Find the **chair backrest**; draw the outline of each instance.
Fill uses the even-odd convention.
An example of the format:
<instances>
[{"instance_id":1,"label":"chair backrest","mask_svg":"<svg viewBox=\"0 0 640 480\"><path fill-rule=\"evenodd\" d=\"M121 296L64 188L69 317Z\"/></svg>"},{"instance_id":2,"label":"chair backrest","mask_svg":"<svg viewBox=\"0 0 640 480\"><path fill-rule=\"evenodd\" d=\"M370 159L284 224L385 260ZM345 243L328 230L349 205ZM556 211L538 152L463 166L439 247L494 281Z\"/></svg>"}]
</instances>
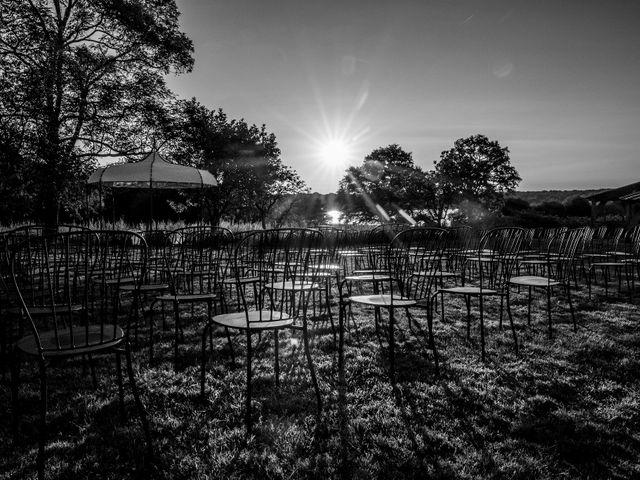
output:
<instances>
[{"instance_id":1,"label":"chair backrest","mask_svg":"<svg viewBox=\"0 0 640 480\"><path fill-rule=\"evenodd\" d=\"M387 256L389 276L398 284L399 294L403 297L415 300L430 300L431 296L435 289L436 275L440 270L446 243L447 233L444 229L432 227L414 227L403 231L397 234L390 243Z\"/></svg>"},{"instance_id":2,"label":"chair backrest","mask_svg":"<svg viewBox=\"0 0 640 480\"><path fill-rule=\"evenodd\" d=\"M590 230L589 226L567 230L560 230L554 237L549 244L547 255L548 267L548 275L557 280L563 282L568 283L573 272L576 258L584 246L585 242L589 237Z\"/></svg>"},{"instance_id":3,"label":"chair backrest","mask_svg":"<svg viewBox=\"0 0 640 480\"><path fill-rule=\"evenodd\" d=\"M198 226L194 227L186 227L175 230L169 234L171 245L165 252L165 262L172 294L203 294L219 292L231 261L232 250L234 245L234 236L230 230L221 227L207 226Z\"/></svg>"},{"instance_id":4,"label":"chair backrest","mask_svg":"<svg viewBox=\"0 0 640 480\"><path fill-rule=\"evenodd\" d=\"M11 263L12 280L21 306L40 353L47 351L70 352L79 348L93 347L122 338L123 329L128 335L129 317L123 324L115 308L116 302L107 301L108 292L117 291L120 281L125 279L129 282L141 282L146 256L146 245L144 239L132 232L114 231L82 231L61 233L28 238L13 248ZM41 335L44 330L48 332L49 341L43 345Z\"/></svg>"},{"instance_id":5,"label":"chair backrest","mask_svg":"<svg viewBox=\"0 0 640 480\"><path fill-rule=\"evenodd\" d=\"M508 282L518 261L520 250L525 234L525 230L517 227L502 227L489 230L482 237L477 254L471 259L478 263L479 284L481 288L500 290L507 288Z\"/></svg>"},{"instance_id":6,"label":"chair backrest","mask_svg":"<svg viewBox=\"0 0 640 480\"><path fill-rule=\"evenodd\" d=\"M312 280L317 273L310 269L318 266L316 252L322 249L323 235L317 230L298 228L285 228L256 231L248 235L237 245L234 256L234 272L243 310L246 314L249 322L248 311L261 311L259 321L278 319L284 314L295 317L304 310L311 295ZM248 278L256 279L249 285Z\"/></svg>"}]
</instances>

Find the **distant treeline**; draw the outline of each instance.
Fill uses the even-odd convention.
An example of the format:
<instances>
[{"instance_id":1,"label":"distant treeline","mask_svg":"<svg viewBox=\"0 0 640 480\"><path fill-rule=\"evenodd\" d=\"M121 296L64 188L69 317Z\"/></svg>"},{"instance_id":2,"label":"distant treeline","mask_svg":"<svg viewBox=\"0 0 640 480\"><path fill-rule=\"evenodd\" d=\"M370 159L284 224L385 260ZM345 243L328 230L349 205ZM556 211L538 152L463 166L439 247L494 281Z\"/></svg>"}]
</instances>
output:
<instances>
[{"instance_id":1,"label":"distant treeline","mask_svg":"<svg viewBox=\"0 0 640 480\"><path fill-rule=\"evenodd\" d=\"M548 202L554 202L565 203L566 200L577 197L584 197L607 189L593 189L591 190L552 190L530 191L517 191L507 195L506 198L515 198L523 200L533 206ZM336 193L323 194L315 192L308 194L299 194L299 197L315 201L320 201L326 210L339 209L336 199Z\"/></svg>"},{"instance_id":2,"label":"distant treeline","mask_svg":"<svg viewBox=\"0 0 640 480\"><path fill-rule=\"evenodd\" d=\"M517 198L526 201L532 206L538 205L547 202L556 202L563 203L568 199L578 197L583 197L606 190L607 189L597 189L593 190L553 190L531 191L517 191L507 195L507 198Z\"/></svg>"}]
</instances>

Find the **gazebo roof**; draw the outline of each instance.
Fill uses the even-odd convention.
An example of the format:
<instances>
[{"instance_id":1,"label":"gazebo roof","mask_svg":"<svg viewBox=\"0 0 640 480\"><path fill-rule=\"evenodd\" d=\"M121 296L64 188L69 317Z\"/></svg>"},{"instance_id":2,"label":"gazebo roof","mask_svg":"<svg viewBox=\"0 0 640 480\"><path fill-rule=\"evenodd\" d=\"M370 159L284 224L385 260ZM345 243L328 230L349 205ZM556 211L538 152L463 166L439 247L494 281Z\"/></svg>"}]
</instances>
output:
<instances>
[{"instance_id":1,"label":"gazebo roof","mask_svg":"<svg viewBox=\"0 0 640 480\"><path fill-rule=\"evenodd\" d=\"M217 186L218 184L214 176L208 171L186 166L169 163L156 152L152 152L140 162L115 164L99 168L92 173L87 183L120 188L188 189Z\"/></svg>"},{"instance_id":2,"label":"gazebo roof","mask_svg":"<svg viewBox=\"0 0 640 480\"><path fill-rule=\"evenodd\" d=\"M636 193L640 195L640 182L630 184L616 188L603 191L584 197L587 200L593 203L605 202L611 201L622 200L626 201L639 199L631 197Z\"/></svg>"}]
</instances>

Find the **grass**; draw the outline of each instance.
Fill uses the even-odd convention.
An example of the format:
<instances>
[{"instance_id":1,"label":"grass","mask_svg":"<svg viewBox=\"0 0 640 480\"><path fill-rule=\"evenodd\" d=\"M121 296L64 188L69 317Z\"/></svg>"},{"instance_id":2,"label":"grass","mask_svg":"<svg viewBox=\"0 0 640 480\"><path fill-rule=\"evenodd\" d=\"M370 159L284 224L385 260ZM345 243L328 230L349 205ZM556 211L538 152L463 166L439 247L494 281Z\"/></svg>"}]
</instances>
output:
<instances>
[{"instance_id":1,"label":"grass","mask_svg":"<svg viewBox=\"0 0 640 480\"><path fill-rule=\"evenodd\" d=\"M108 356L98 362L99 386L95 391L79 360L50 369L49 438L47 449L48 477L64 479L105 478L211 479L270 478L475 478L544 479L573 478L640 478L640 307L619 300L587 299L583 290L574 296L580 329L575 334L563 299L553 303L554 339L548 339L543 301L534 302L532 326L527 327L524 295L513 304L521 350L516 356L509 329L499 330L495 320L488 321L487 362L481 362L477 325L467 340L464 303L447 299L447 317L444 323L436 315L435 332L441 356L441 373L438 377L422 336L411 332L401 314L397 353L398 384L395 390L389 382L386 342L379 343L370 310L354 308L354 319L347 334L346 361L347 388L342 396L337 385L336 355L330 325L326 319L312 321L312 345L325 405L320 421L316 418L315 400L298 335L281 334L281 386L276 392L273 377L273 343L264 334L256 352L254 394L254 431L247 437L243 423L245 378L243 338L236 339L238 366L232 367L225 337L219 332L207 370L207 398L204 404L199 401L199 341L204 312L185 310L185 341L180 348L180 370L173 372L172 328L157 331L155 364L149 365L147 346L135 348L135 369L154 435L155 459L149 460L131 396L127 398L128 422L120 423L113 361ZM0 478L27 479L35 475L38 390L34 366L24 363L20 395L23 414L18 443L12 442L9 387L0 390ZM497 319L497 304L490 303L488 318Z\"/></svg>"}]
</instances>

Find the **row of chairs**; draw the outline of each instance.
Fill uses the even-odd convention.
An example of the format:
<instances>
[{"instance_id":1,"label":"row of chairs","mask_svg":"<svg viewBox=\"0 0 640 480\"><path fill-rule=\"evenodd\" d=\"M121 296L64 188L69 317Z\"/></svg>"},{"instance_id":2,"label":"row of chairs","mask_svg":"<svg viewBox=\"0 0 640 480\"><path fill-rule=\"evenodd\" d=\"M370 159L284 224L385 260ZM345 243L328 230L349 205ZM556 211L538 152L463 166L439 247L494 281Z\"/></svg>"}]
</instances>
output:
<instances>
[{"instance_id":1,"label":"row of chairs","mask_svg":"<svg viewBox=\"0 0 640 480\"><path fill-rule=\"evenodd\" d=\"M114 353L119 373L121 358L124 353L131 386L149 448L151 443L146 415L136 387L131 361L131 339L139 324L144 303L170 303L174 306L175 340L174 362L178 357L178 339L181 333L180 305L198 302L207 303L207 320L202 329L201 393L205 397L207 342L215 328L240 331L246 339L246 391L245 422L249 431L252 424L252 380L253 336L271 333L274 341L276 387L279 382L279 334L285 330L300 332L319 412L323 406L309 342L309 314L321 297L330 315L333 278L337 279L339 304L338 364L341 377L344 371L344 323L347 309L354 305L374 307L376 322L382 309L389 311L389 360L391 379L395 384L395 311L419 309L427 313L427 343L433 352L436 371L439 366L433 323L438 297L444 322L444 296L457 295L464 297L468 307L467 325L469 330L471 298L479 300L482 354L485 358L483 303L486 297L499 297L502 305L505 300L516 349L518 344L510 308L510 288L546 289L549 311L549 331L551 335L550 297L553 287L564 287L570 304L570 284L580 273L576 260L591 253L591 229L560 230L548 235L534 250L528 231L517 228L495 229L480 235L468 229L410 228L404 226L384 225L371 230L321 229L281 229L250 232L234 236L228 230L211 227L190 228L144 236L133 232L77 230L54 234L4 234L5 266L2 277L12 283L17 294L17 305L5 306L3 312L23 316L29 329L13 346L13 370L14 414L18 409L19 357L33 357L38 361L41 383L41 431L38 461L39 472L43 472L46 423L46 362L52 357L83 356L91 363L92 355ZM627 266L638 268L638 234L630 242L635 255L623 259ZM534 264L540 269L532 274L520 274ZM123 402L122 377L118 372L118 388ZM366 293L360 285L371 284L372 290ZM586 271L592 271L597 262L589 263Z\"/></svg>"}]
</instances>

